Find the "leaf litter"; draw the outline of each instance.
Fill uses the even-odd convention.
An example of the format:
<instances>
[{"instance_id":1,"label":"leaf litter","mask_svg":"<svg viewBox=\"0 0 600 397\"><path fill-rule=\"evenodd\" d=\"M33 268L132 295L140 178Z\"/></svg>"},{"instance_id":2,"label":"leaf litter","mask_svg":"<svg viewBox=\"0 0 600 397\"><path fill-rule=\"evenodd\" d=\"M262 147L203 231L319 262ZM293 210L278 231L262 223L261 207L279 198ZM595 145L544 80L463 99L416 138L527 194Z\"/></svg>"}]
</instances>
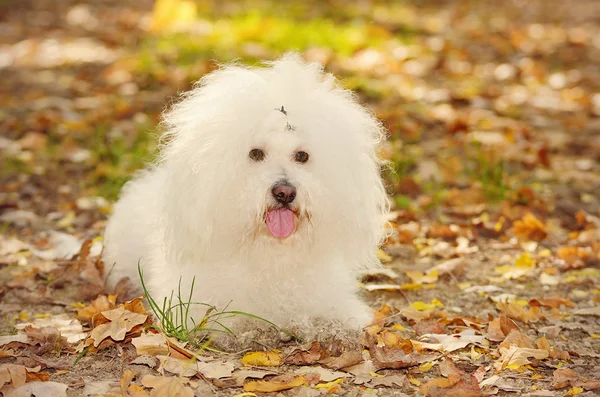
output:
<instances>
[{"instance_id":1,"label":"leaf litter","mask_svg":"<svg viewBox=\"0 0 600 397\"><path fill-rule=\"evenodd\" d=\"M22 19L9 10L9 25L2 67L7 74L0 125L7 134L0 139L0 218L1 314L6 320L0 337L1 393L6 396L80 395L81 388L129 396L220 395L248 395L277 390L284 395L376 390L381 395L467 396L512 393L523 395L575 395L598 390L597 362L599 355L600 208L595 188L600 180L598 130L600 113L599 85L595 68L599 47L598 6L586 1L571 10L558 10L533 0L524 6L449 2L432 7L420 3L374 4L372 8L315 6L310 17L334 22L344 33L311 34L311 38L340 37L340 41L307 42L299 15L268 16L250 45L230 45L232 36L243 41L250 22L226 9L218 22L207 13L201 21L210 33L187 41L171 29L168 17L145 6L122 3L109 10L90 2L65 5L65 20L54 21L60 38L47 38L46 8L36 2ZM323 61L375 111L392 135L381 152L395 173L386 176L393 204L389 220L392 234L377 255L383 270L362 276L363 297L376 308L375 321L355 346L342 348L317 342L283 344L278 350L231 355L196 348L162 334L139 298L119 306L129 298L125 286L115 296L104 290L102 273L111 270L98 261L102 230L113 199L128 175L142 166L153 143L137 137L155 125L165 99L212 68L201 46L216 46L226 59L272 58L283 49L268 39L271 29L297 26L286 40L302 49L306 58ZM183 4L177 13L183 24L201 17L192 2L170 0ZM28 21L28 40L15 36L22 20ZM77 363L70 370L55 363L65 358ZM143 31L147 18L154 18L152 36ZM80 39L82 25L90 37ZM29 67L39 81L25 75Z\"/></svg>"}]
</instances>

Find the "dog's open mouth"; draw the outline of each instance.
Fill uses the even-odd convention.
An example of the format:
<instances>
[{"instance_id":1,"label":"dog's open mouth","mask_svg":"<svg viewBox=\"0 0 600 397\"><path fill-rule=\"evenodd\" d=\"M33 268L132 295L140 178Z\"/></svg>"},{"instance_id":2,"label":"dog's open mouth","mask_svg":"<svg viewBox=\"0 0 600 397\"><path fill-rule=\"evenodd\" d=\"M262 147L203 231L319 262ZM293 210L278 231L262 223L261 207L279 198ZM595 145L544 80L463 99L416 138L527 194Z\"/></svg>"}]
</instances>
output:
<instances>
[{"instance_id":1,"label":"dog's open mouth","mask_svg":"<svg viewBox=\"0 0 600 397\"><path fill-rule=\"evenodd\" d=\"M296 213L290 208L284 207L267 210L265 222L270 232L274 237L283 239L288 237L295 232Z\"/></svg>"}]
</instances>

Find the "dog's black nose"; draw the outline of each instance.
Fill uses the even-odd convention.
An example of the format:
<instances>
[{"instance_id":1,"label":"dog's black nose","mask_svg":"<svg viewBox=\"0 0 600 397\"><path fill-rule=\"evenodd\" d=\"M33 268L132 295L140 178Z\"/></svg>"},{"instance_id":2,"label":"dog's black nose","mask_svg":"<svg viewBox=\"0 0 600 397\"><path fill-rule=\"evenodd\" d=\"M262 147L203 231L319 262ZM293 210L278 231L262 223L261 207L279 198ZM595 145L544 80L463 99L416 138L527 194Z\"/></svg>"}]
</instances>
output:
<instances>
[{"instance_id":1,"label":"dog's black nose","mask_svg":"<svg viewBox=\"0 0 600 397\"><path fill-rule=\"evenodd\" d=\"M282 204L289 204L293 202L296 196L296 188L288 183L287 182L283 182L275 185L272 189L272 194L277 201Z\"/></svg>"}]
</instances>

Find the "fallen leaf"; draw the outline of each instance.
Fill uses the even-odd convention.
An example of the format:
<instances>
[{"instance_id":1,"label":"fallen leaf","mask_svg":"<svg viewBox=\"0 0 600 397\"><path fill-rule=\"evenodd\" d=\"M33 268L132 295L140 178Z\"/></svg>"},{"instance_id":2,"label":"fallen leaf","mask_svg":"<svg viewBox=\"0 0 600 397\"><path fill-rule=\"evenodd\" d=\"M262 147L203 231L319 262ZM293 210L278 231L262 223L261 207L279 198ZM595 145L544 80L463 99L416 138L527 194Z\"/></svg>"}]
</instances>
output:
<instances>
[{"instance_id":1,"label":"fallen leaf","mask_svg":"<svg viewBox=\"0 0 600 397\"><path fill-rule=\"evenodd\" d=\"M427 334L422 336L421 339L431 339L435 340L442 345L442 351L449 353L463 348L471 344L480 345L488 343L483 335L476 335L473 330L468 329L460 333L451 335L443 334Z\"/></svg>"},{"instance_id":2,"label":"fallen leaf","mask_svg":"<svg viewBox=\"0 0 600 397\"><path fill-rule=\"evenodd\" d=\"M306 380L303 376L283 375L266 381L262 380L250 381L246 382L243 387L246 392L264 392L262 393L274 392L291 389L297 387L308 384Z\"/></svg>"},{"instance_id":3,"label":"fallen leaf","mask_svg":"<svg viewBox=\"0 0 600 397\"><path fill-rule=\"evenodd\" d=\"M67 392L68 385L55 382L29 382L17 388L6 386L0 389L0 393L2 393L4 397L28 397L32 396L39 397L67 397Z\"/></svg>"},{"instance_id":4,"label":"fallen leaf","mask_svg":"<svg viewBox=\"0 0 600 397\"><path fill-rule=\"evenodd\" d=\"M586 316L600 316L600 305L592 307L579 309L573 312L573 314L577 315Z\"/></svg>"},{"instance_id":5,"label":"fallen leaf","mask_svg":"<svg viewBox=\"0 0 600 397\"><path fill-rule=\"evenodd\" d=\"M37 318L30 322L20 323L15 326L18 329L25 329L26 327L30 327L40 329L50 327L57 329L62 337L66 338L67 342L73 344L86 338L87 334L83 330L81 323L76 319L70 318L68 314L60 314L47 317Z\"/></svg>"},{"instance_id":6,"label":"fallen leaf","mask_svg":"<svg viewBox=\"0 0 600 397\"><path fill-rule=\"evenodd\" d=\"M116 308L116 295L112 295L106 296L104 295L100 295L93 301L88 305L78 310L77 318L81 321L91 322L92 318L95 314L110 310Z\"/></svg>"},{"instance_id":7,"label":"fallen leaf","mask_svg":"<svg viewBox=\"0 0 600 397\"><path fill-rule=\"evenodd\" d=\"M198 372L198 367L196 359L182 359L166 356L157 356L160 362L158 370L161 374L164 374L164 371L180 376L186 377L190 377L195 376Z\"/></svg>"},{"instance_id":8,"label":"fallen leaf","mask_svg":"<svg viewBox=\"0 0 600 397\"><path fill-rule=\"evenodd\" d=\"M143 386L149 388L153 389L150 394L150 397L194 397L194 390L184 384L184 380L178 377L160 377L162 376L145 375L141 381Z\"/></svg>"},{"instance_id":9,"label":"fallen leaf","mask_svg":"<svg viewBox=\"0 0 600 397\"><path fill-rule=\"evenodd\" d=\"M580 376L572 370L568 368L559 368L554 371L553 376L552 384L552 388L559 389L571 386L575 387L582 388L582 390L600 390L600 380L595 380L584 378Z\"/></svg>"},{"instance_id":10,"label":"fallen leaf","mask_svg":"<svg viewBox=\"0 0 600 397\"><path fill-rule=\"evenodd\" d=\"M544 359L549 357L549 353L545 350L528 348L522 348L512 344L509 348L501 347L499 349L501 356L494 364L494 368L499 371L502 370L508 366L514 366L518 367L532 363L528 358Z\"/></svg>"},{"instance_id":11,"label":"fallen leaf","mask_svg":"<svg viewBox=\"0 0 600 397\"><path fill-rule=\"evenodd\" d=\"M443 308L444 306L442 302L441 303L438 299L434 299L429 303L425 303L420 301L416 301L411 304L410 306L415 309L421 311L426 311L431 310L437 308Z\"/></svg>"},{"instance_id":12,"label":"fallen leaf","mask_svg":"<svg viewBox=\"0 0 600 397\"><path fill-rule=\"evenodd\" d=\"M168 355L170 350L166 338L161 334L148 333L144 333L138 337L132 339L131 342L136 348L137 355L151 355L155 356L162 355Z\"/></svg>"},{"instance_id":13,"label":"fallen leaf","mask_svg":"<svg viewBox=\"0 0 600 397\"><path fill-rule=\"evenodd\" d=\"M532 272L535 268L536 263L534 259L526 252L517 257L513 265L505 265L497 266L494 270L499 273L501 273L503 278L508 279L517 279L527 274Z\"/></svg>"},{"instance_id":14,"label":"fallen leaf","mask_svg":"<svg viewBox=\"0 0 600 397\"><path fill-rule=\"evenodd\" d=\"M545 225L532 214L529 213L524 216L522 220L515 221L513 225L512 232L520 238L526 241L542 241L547 237L547 233Z\"/></svg>"},{"instance_id":15,"label":"fallen leaf","mask_svg":"<svg viewBox=\"0 0 600 397\"><path fill-rule=\"evenodd\" d=\"M230 362L225 361L225 362L220 361L200 362L200 360L197 364L198 372L202 374L205 378L212 379L218 379L230 377L234 369L234 364Z\"/></svg>"},{"instance_id":16,"label":"fallen leaf","mask_svg":"<svg viewBox=\"0 0 600 397\"><path fill-rule=\"evenodd\" d=\"M424 273L419 271L407 270L404 271L407 276L411 279L413 283L420 284L429 284L437 282L439 273L435 268Z\"/></svg>"},{"instance_id":17,"label":"fallen leaf","mask_svg":"<svg viewBox=\"0 0 600 397\"><path fill-rule=\"evenodd\" d=\"M283 364L283 359L280 353L276 351L271 351L269 352L249 352L244 355L241 360L241 363L248 366L279 366Z\"/></svg>"},{"instance_id":18,"label":"fallen leaf","mask_svg":"<svg viewBox=\"0 0 600 397\"><path fill-rule=\"evenodd\" d=\"M109 338L115 341L120 341L124 339L127 332L131 331L135 326L143 324L147 320L148 316L147 314L136 313L125 309L125 307L121 307L100 313L100 316L104 317L108 322L100 324L93 329L89 337L93 340L94 347L97 347L104 339ZM97 314L94 318L98 316Z\"/></svg>"},{"instance_id":19,"label":"fallen leaf","mask_svg":"<svg viewBox=\"0 0 600 397\"><path fill-rule=\"evenodd\" d=\"M30 251L36 256L42 259L48 260L63 259L70 259L79 253L82 243L79 239L71 235L62 232L52 231L49 236L49 244L53 247L46 250L40 250L34 247L30 247Z\"/></svg>"},{"instance_id":20,"label":"fallen leaf","mask_svg":"<svg viewBox=\"0 0 600 397\"><path fill-rule=\"evenodd\" d=\"M570 307L575 307L572 301L568 299L564 299L559 297L555 297L553 298L545 298L533 299L529 301L530 305L534 305L547 307L554 308L560 308L561 306Z\"/></svg>"},{"instance_id":21,"label":"fallen leaf","mask_svg":"<svg viewBox=\"0 0 600 397\"><path fill-rule=\"evenodd\" d=\"M230 378L220 379L214 379L213 382L216 386L221 388L228 387L242 387L246 379L250 378L257 379L261 379L267 376L277 375L277 372L258 370L240 370L233 373Z\"/></svg>"},{"instance_id":22,"label":"fallen leaf","mask_svg":"<svg viewBox=\"0 0 600 397\"><path fill-rule=\"evenodd\" d=\"M502 312L508 317L525 323L534 322L538 321L545 318L539 307L535 306L531 307L527 310L516 301L510 302L498 302L496 306Z\"/></svg>"},{"instance_id":23,"label":"fallen leaf","mask_svg":"<svg viewBox=\"0 0 600 397\"><path fill-rule=\"evenodd\" d=\"M481 390L475 377L459 370L451 359L447 358L440 364L440 371L445 378L434 379L428 382L424 385L420 387L420 391L428 397L456 396L457 397L477 397L482 396Z\"/></svg>"},{"instance_id":24,"label":"fallen leaf","mask_svg":"<svg viewBox=\"0 0 600 397\"><path fill-rule=\"evenodd\" d=\"M345 372L337 371L325 368L318 366L312 366L310 367L303 367L294 372L299 375L305 375L309 373L314 373L318 374L321 381L327 382L331 382L340 378L345 378L350 376Z\"/></svg>"},{"instance_id":25,"label":"fallen leaf","mask_svg":"<svg viewBox=\"0 0 600 397\"><path fill-rule=\"evenodd\" d=\"M540 337L537 342L537 347L540 349L545 350L549 353L549 357L558 359L563 360L570 360L570 356L568 352L561 351L556 349L552 347L546 337Z\"/></svg>"}]
</instances>

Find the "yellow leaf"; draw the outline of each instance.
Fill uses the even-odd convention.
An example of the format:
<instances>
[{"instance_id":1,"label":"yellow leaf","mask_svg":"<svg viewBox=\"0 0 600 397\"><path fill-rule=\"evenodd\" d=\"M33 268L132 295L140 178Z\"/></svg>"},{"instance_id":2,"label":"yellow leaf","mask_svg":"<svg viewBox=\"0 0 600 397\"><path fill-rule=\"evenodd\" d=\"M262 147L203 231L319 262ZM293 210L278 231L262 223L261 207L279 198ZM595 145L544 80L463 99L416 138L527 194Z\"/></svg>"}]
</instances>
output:
<instances>
[{"instance_id":1,"label":"yellow leaf","mask_svg":"<svg viewBox=\"0 0 600 397\"><path fill-rule=\"evenodd\" d=\"M369 371L369 374L374 378L381 378L385 377L385 375L379 374L373 371Z\"/></svg>"},{"instance_id":2,"label":"yellow leaf","mask_svg":"<svg viewBox=\"0 0 600 397\"><path fill-rule=\"evenodd\" d=\"M515 261L515 267L520 268L531 270L535 267L535 261L527 252L523 252Z\"/></svg>"},{"instance_id":3,"label":"yellow leaf","mask_svg":"<svg viewBox=\"0 0 600 397\"><path fill-rule=\"evenodd\" d=\"M419 311L424 311L433 309L435 306L431 304L428 304L424 302L420 301L415 301L417 302L413 302L410 306Z\"/></svg>"},{"instance_id":4,"label":"yellow leaf","mask_svg":"<svg viewBox=\"0 0 600 397\"><path fill-rule=\"evenodd\" d=\"M52 314L47 312L45 313L39 313L34 315L35 318L39 318L40 319L45 318L49 318L51 315Z\"/></svg>"},{"instance_id":5,"label":"yellow leaf","mask_svg":"<svg viewBox=\"0 0 600 397\"><path fill-rule=\"evenodd\" d=\"M194 1L188 0L157 0L154 7L151 18L150 29L155 32L166 30L178 24L182 24L191 22L195 20L197 16L197 6Z\"/></svg>"},{"instance_id":6,"label":"yellow leaf","mask_svg":"<svg viewBox=\"0 0 600 397\"><path fill-rule=\"evenodd\" d=\"M474 346L471 346L471 360L475 361L481 357L482 355L478 352L475 350Z\"/></svg>"},{"instance_id":7,"label":"yellow leaf","mask_svg":"<svg viewBox=\"0 0 600 397\"><path fill-rule=\"evenodd\" d=\"M429 284L437 282L439 274L439 270L433 269L425 273L418 271L406 270L405 273L415 284Z\"/></svg>"},{"instance_id":8,"label":"yellow leaf","mask_svg":"<svg viewBox=\"0 0 600 397\"><path fill-rule=\"evenodd\" d=\"M422 284L410 283L405 283L407 284L402 284L400 287L401 290L419 290L424 288L426 286L420 285Z\"/></svg>"},{"instance_id":9,"label":"yellow leaf","mask_svg":"<svg viewBox=\"0 0 600 397\"><path fill-rule=\"evenodd\" d=\"M421 384L421 382L417 379L412 377L408 377L409 382L414 385L416 386L420 386Z\"/></svg>"},{"instance_id":10,"label":"yellow leaf","mask_svg":"<svg viewBox=\"0 0 600 397\"><path fill-rule=\"evenodd\" d=\"M391 262L393 258L382 250L383 249L378 249L376 252L378 258L382 263L386 263Z\"/></svg>"},{"instance_id":11,"label":"yellow leaf","mask_svg":"<svg viewBox=\"0 0 600 397\"><path fill-rule=\"evenodd\" d=\"M429 371L435 364L437 362L433 361L429 361L431 362L426 362L421 364L419 367L419 371L422 373Z\"/></svg>"},{"instance_id":12,"label":"yellow leaf","mask_svg":"<svg viewBox=\"0 0 600 397\"><path fill-rule=\"evenodd\" d=\"M437 307L444 307L443 303L441 302L437 299L432 299L431 303L427 303L420 301L413 302L410 306L419 311L424 311L431 310Z\"/></svg>"},{"instance_id":13,"label":"yellow leaf","mask_svg":"<svg viewBox=\"0 0 600 397\"><path fill-rule=\"evenodd\" d=\"M564 395L567 396L572 396L577 395L583 393L584 389L581 387L573 387Z\"/></svg>"},{"instance_id":14,"label":"yellow leaf","mask_svg":"<svg viewBox=\"0 0 600 397\"><path fill-rule=\"evenodd\" d=\"M283 359L280 354L276 351L269 352L247 352L241 360L241 363L248 366L279 366L283 364Z\"/></svg>"},{"instance_id":15,"label":"yellow leaf","mask_svg":"<svg viewBox=\"0 0 600 397\"><path fill-rule=\"evenodd\" d=\"M319 384L315 386L316 389L323 388L329 389L330 388L344 381L344 378L340 378L336 380L331 382L320 384Z\"/></svg>"},{"instance_id":16,"label":"yellow leaf","mask_svg":"<svg viewBox=\"0 0 600 397\"><path fill-rule=\"evenodd\" d=\"M401 324L393 324L391 327L392 329L400 331L404 331L405 330L405 326L404 328Z\"/></svg>"},{"instance_id":17,"label":"yellow leaf","mask_svg":"<svg viewBox=\"0 0 600 397\"><path fill-rule=\"evenodd\" d=\"M245 392L243 393L237 394L232 397L256 397L258 396L254 393L250 392Z\"/></svg>"},{"instance_id":18,"label":"yellow leaf","mask_svg":"<svg viewBox=\"0 0 600 397\"><path fill-rule=\"evenodd\" d=\"M433 299L430 303L437 307L443 308L444 306L444 305L441 301L437 299Z\"/></svg>"},{"instance_id":19,"label":"yellow leaf","mask_svg":"<svg viewBox=\"0 0 600 397\"><path fill-rule=\"evenodd\" d=\"M22 321L28 321L30 317L29 316L26 312L23 311L19 313L19 319Z\"/></svg>"}]
</instances>

